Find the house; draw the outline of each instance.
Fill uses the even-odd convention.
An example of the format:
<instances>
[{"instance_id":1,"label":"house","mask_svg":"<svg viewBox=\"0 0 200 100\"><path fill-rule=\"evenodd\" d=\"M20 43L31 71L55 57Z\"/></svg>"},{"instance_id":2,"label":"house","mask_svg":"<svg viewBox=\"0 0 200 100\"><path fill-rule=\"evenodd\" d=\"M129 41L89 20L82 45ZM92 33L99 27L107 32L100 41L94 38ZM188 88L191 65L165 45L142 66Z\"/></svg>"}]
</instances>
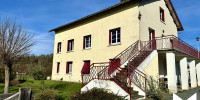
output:
<instances>
[{"instance_id":1,"label":"house","mask_svg":"<svg viewBox=\"0 0 200 100\"><path fill-rule=\"evenodd\" d=\"M191 81L190 83L192 88L197 87L197 79L200 79L200 60L198 51L187 43L178 38L178 32L184 30L182 25L171 1L172 0L121 0L120 3L75 21L53 29L49 32L55 31L54 57L53 59L52 80L59 80L75 82L82 82L83 87L81 89L83 92L93 88L102 88L110 90L113 92L123 96L127 95L130 100L133 88L134 91L139 91L139 95L146 95L147 82L147 78L151 76L155 79L158 79L165 84L172 93L177 93L177 87L180 86L183 91L189 89L189 76ZM190 77L188 73L188 64L189 62ZM200 81L198 81L198 85L200 85Z\"/></svg>"}]
</instances>

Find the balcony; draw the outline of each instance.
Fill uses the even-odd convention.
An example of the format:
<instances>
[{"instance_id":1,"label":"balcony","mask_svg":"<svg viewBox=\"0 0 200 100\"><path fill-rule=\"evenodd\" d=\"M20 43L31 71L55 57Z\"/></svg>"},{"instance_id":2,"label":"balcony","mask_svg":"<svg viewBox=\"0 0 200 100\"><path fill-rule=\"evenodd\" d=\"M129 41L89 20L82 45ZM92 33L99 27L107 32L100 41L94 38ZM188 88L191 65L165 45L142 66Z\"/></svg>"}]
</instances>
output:
<instances>
[{"instance_id":1,"label":"balcony","mask_svg":"<svg viewBox=\"0 0 200 100\"><path fill-rule=\"evenodd\" d=\"M151 44L150 48L156 50L175 50L177 51L193 57L196 59L200 60L199 54L200 56L200 54L197 49L193 47L179 38L173 35L167 35L169 36L160 37L156 37L155 40L147 41L141 41L141 42L140 46L143 47L149 43Z\"/></svg>"}]
</instances>

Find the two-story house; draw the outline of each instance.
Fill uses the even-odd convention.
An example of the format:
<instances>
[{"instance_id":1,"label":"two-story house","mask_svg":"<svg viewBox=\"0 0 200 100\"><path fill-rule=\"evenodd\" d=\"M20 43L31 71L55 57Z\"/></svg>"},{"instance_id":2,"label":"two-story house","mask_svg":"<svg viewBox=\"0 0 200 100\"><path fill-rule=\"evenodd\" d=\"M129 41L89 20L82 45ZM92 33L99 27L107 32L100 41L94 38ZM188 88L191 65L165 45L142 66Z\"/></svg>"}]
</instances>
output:
<instances>
[{"instance_id":1,"label":"two-story house","mask_svg":"<svg viewBox=\"0 0 200 100\"><path fill-rule=\"evenodd\" d=\"M177 93L177 85L180 85L183 90L189 89L189 82L192 87L197 87L197 80L196 73L200 80L200 63L199 54L197 50L185 42L178 38L178 31L184 31L183 27L173 6L171 0L122 0L117 4L90 15L51 30L49 32L55 31L55 38L54 51L52 75L52 80L59 80L75 82L82 82L83 86L81 91L86 91L95 87L108 89L123 96L128 95L131 99L131 92L132 88L140 93L140 95L146 95L147 82L147 78L151 76L167 84L168 89L173 93ZM190 77L188 73L187 65L188 61L190 68ZM188 81L189 77L191 81Z\"/></svg>"}]
</instances>

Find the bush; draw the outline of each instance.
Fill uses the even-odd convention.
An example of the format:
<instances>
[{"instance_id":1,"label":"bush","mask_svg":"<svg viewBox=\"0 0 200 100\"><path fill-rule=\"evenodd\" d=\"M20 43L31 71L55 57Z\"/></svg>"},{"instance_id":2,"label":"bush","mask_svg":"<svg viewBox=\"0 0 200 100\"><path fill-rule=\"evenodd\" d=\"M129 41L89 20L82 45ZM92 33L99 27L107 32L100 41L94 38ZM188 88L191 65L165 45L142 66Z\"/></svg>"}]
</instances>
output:
<instances>
[{"instance_id":1,"label":"bush","mask_svg":"<svg viewBox=\"0 0 200 100\"><path fill-rule=\"evenodd\" d=\"M155 80L153 77L149 77L149 79L147 81L147 97L149 97L155 100L162 100L163 97L166 92L167 94L167 89L162 85L159 84L159 81Z\"/></svg>"},{"instance_id":2,"label":"bush","mask_svg":"<svg viewBox=\"0 0 200 100\"><path fill-rule=\"evenodd\" d=\"M45 86L45 82L43 81L41 81L41 85L40 90L41 90L40 93L39 93L35 96L35 100L57 100L58 98L58 91L53 89L46 88Z\"/></svg>"},{"instance_id":3,"label":"bush","mask_svg":"<svg viewBox=\"0 0 200 100\"><path fill-rule=\"evenodd\" d=\"M35 96L35 100L57 100L58 98L58 91L57 91L53 89L47 89L43 90L38 94Z\"/></svg>"},{"instance_id":4,"label":"bush","mask_svg":"<svg viewBox=\"0 0 200 100\"><path fill-rule=\"evenodd\" d=\"M126 97L122 97L112 93L109 93L108 91L101 89L93 89L91 90L81 94L81 92L76 93L71 99L72 100L124 100L125 98Z\"/></svg>"},{"instance_id":5,"label":"bush","mask_svg":"<svg viewBox=\"0 0 200 100\"><path fill-rule=\"evenodd\" d=\"M10 80L10 85L13 86L19 86L20 82L17 80L12 80L11 82Z\"/></svg>"},{"instance_id":6,"label":"bush","mask_svg":"<svg viewBox=\"0 0 200 100\"><path fill-rule=\"evenodd\" d=\"M35 80L46 80L46 76L47 77L45 73L45 69L41 67L35 67L32 72L32 75Z\"/></svg>"}]
</instances>

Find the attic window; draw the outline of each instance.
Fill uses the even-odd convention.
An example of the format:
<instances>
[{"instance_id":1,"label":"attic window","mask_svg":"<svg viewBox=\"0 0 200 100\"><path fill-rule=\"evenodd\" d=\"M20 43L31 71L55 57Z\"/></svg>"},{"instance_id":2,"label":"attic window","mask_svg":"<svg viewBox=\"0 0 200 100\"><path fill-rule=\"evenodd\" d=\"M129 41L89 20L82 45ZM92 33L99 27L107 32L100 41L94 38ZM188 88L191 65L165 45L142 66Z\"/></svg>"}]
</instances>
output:
<instances>
[{"instance_id":1,"label":"attic window","mask_svg":"<svg viewBox=\"0 0 200 100\"><path fill-rule=\"evenodd\" d=\"M163 22L165 22L165 16L164 11L161 7L160 10L160 20Z\"/></svg>"}]
</instances>

